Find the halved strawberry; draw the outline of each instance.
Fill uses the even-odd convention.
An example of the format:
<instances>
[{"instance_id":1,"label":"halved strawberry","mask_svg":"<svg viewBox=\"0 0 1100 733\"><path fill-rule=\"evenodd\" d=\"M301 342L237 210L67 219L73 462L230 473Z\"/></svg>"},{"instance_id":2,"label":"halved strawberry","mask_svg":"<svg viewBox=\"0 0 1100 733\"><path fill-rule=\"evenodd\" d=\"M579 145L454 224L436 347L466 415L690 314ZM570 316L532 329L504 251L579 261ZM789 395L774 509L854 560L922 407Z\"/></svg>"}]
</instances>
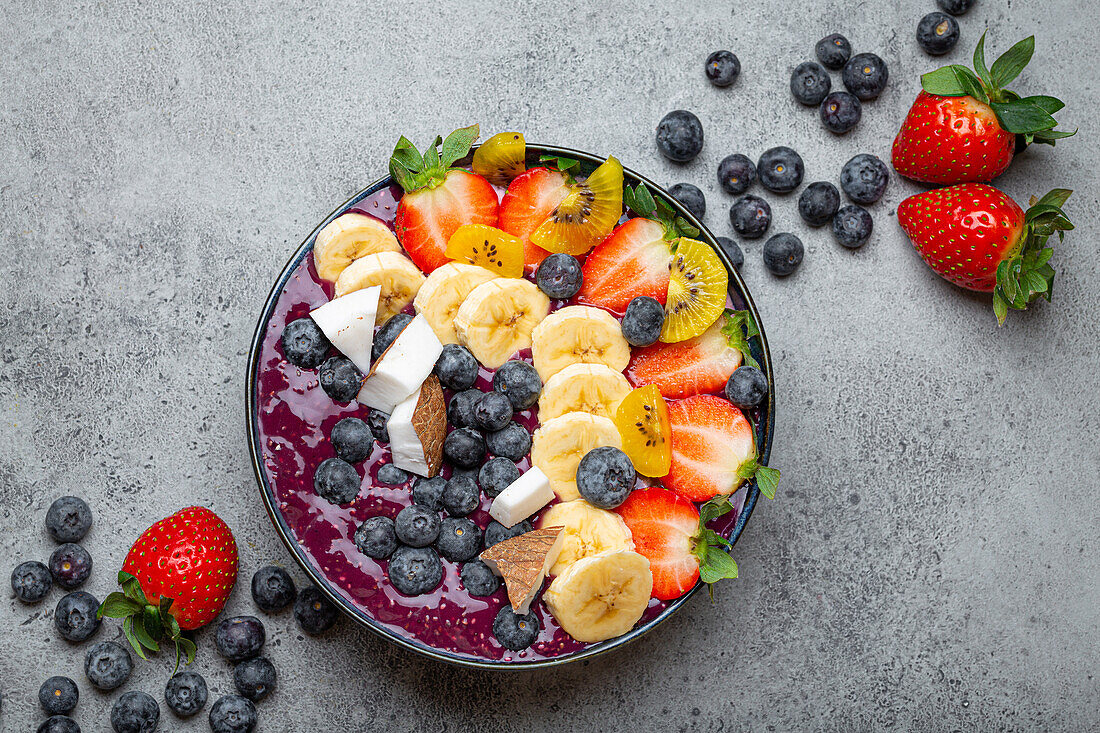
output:
<instances>
[{"instance_id":1,"label":"halved strawberry","mask_svg":"<svg viewBox=\"0 0 1100 733\"><path fill-rule=\"evenodd\" d=\"M546 167L537 167L520 174L512 180L500 202L499 215L499 228L519 238L524 242L525 264L528 269L533 269L550 253L530 243L529 237L551 214L567 195L569 178L565 173Z\"/></svg>"},{"instance_id":2,"label":"halved strawberry","mask_svg":"<svg viewBox=\"0 0 1100 733\"><path fill-rule=\"evenodd\" d=\"M422 156L404 136L400 138L390 159L390 172L394 179L405 191L398 204L395 219L395 232L408 255L423 272L428 273L449 261L445 253L449 238L463 224L497 225L499 204L496 192L488 181L480 176L451 166L466 155L478 134L477 124L453 132L444 140L438 136Z\"/></svg>"},{"instance_id":3,"label":"halved strawberry","mask_svg":"<svg viewBox=\"0 0 1100 733\"><path fill-rule=\"evenodd\" d=\"M618 227L589 253L583 267L583 285L577 296L585 302L623 313L633 297L646 296L655 298L663 305L666 301L669 278L670 244L665 238L665 227L659 221L638 217L629 220Z\"/></svg>"}]
</instances>

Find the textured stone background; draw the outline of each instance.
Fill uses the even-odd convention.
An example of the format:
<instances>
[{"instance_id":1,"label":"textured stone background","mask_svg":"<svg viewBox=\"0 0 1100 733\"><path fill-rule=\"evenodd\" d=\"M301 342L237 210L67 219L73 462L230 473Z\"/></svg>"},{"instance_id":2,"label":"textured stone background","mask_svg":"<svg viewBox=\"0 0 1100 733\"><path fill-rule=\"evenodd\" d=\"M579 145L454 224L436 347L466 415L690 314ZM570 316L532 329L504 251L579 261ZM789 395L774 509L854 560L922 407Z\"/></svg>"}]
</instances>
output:
<instances>
[{"instance_id":1,"label":"textured stone background","mask_svg":"<svg viewBox=\"0 0 1100 733\"><path fill-rule=\"evenodd\" d=\"M888 156L889 142L918 87L917 74L938 65L915 46L914 27L933 2L763 2L716 3L560 2L519 9L493 3L272 3L8 1L0 9L0 228L6 255L0 263L0 551L4 581L16 561L49 555L41 517L54 496L73 491L92 501L97 523L86 541L98 564L88 589L102 598L129 542L151 521L189 502L212 506L233 526L242 550L242 576L230 610L250 613L246 579L260 563L289 563L257 498L243 431L246 346L270 283L297 242L333 207L380 174L400 132L420 141L475 120L487 131L522 129L530 139L614 154L660 181L694 181L709 194L707 221L719 235L731 233L714 170L723 155L787 144L804 153L808 180L838 180L840 165L858 151ZM759 242L747 244L744 275L762 311L776 362L778 417L773 463L784 471L780 497L760 507L735 552L743 577L695 599L675 619L628 650L557 672L499 676L448 669L395 650L348 623L319 641L301 638L289 613L265 619L281 689L261 705L261 730L552 730L1083 730L1100 724L1100 566L1097 559L1100 410L1095 79L1089 72L1100 46L1075 1L979 0L949 61L965 62L984 27L998 50L1034 30L1041 40L1019 88L1060 94L1070 105L1061 117L1080 137L1024 156L998 184L1021 200L1059 184L1079 189L1067 208L1079 228L1058 251L1057 298L997 329L987 300L966 295L928 272L896 227L894 209L916 186L895 179L874 213L877 233L861 252L842 251L827 232L803 229L792 197L773 197L774 231L795 230L808 248L802 270L783 282L763 271ZM0 600L0 729L30 731L40 719L35 691L50 673L81 680L80 720L86 732L104 730L112 700L83 683L82 651L55 638L51 616L57 591L38 607ZM786 91L790 71L828 31L886 58L893 82L854 134L834 139ZM704 154L685 167L668 164L654 150L653 128L665 111L694 109L707 128ZM712 89L701 73L706 53L726 46L741 56L744 76L729 90ZM231 690L229 671L202 633L200 668L216 695ZM169 662L142 663L126 687L161 696ZM205 719L181 723L163 707L162 730L206 730Z\"/></svg>"}]
</instances>

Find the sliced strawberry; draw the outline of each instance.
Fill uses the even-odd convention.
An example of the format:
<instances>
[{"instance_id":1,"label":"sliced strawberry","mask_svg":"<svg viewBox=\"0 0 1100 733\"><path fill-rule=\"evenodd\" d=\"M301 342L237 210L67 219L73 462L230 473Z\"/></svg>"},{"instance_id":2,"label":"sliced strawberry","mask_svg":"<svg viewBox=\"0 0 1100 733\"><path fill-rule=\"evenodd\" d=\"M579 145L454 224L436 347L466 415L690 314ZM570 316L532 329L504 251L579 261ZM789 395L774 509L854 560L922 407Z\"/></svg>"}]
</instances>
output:
<instances>
[{"instance_id":1,"label":"sliced strawberry","mask_svg":"<svg viewBox=\"0 0 1100 733\"><path fill-rule=\"evenodd\" d=\"M719 495L731 495L747 477L745 468L754 469L756 451L752 426L739 409L723 398L711 395L697 395L668 403L672 437L672 460L670 470L664 481L667 486L682 496L696 502L705 501Z\"/></svg>"},{"instance_id":2,"label":"sliced strawberry","mask_svg":"<svg viewBox=\"0 0 1100 733\"><path fill-rule=\"evenodd\" d=\"M666 226L659 222L648 218L638 217L629 220L615 229L606 239L595 247L588 256L583 267L583 285L578 297L585 302L622 312L634 297L647 296L655 298L663 305L666 300L669 281L670 244L666 239Z\"/></svg>"},{"instance_id":3,"label":"sliced strawberry","mask_svg":"<svg viewBox=\"0 0 1100 733\"><path fill-rule=\"evenodd\" d=\"M525 248L525 264L529 270L533 269L550 253L528 242L530 235L544 222L567 195L569 178L565 173L545 167L537 167L529 170L513 179L500 202L499 219L499 228L521 239Z\"/></svg>"},{"instance_id":4,"label":"sliced strawberry","mask_svg":"<svg viewBox=\"0 0 1100 733\"><path fill-rule=\"evenodd\" d=\"M653 487L634 491L623 504L615 510L622 518L631 532L636 551L648 559L653 577L652 597L662 600L676 599L692 588L700 578L699 561L693 553L694 539L699 531L700 514L692 502L664 488Z\"/></svg>"}]
</instances>

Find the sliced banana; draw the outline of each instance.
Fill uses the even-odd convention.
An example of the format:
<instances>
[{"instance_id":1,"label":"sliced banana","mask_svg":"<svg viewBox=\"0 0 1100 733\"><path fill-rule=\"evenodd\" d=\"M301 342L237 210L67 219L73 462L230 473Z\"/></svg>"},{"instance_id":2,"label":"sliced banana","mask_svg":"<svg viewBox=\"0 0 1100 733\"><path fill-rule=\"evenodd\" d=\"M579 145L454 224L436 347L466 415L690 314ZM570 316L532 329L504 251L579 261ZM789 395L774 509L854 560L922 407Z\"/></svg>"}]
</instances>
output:
<instances>
[{"instance_id":1,"label":"sliced banana","mask_svg":"<svg viewBox=\"0 0 1100 733\"><path fill-rule=\"evenodd\" d=\"M323 227L316 238L313 250L314 263L319 276L323 279L332 282L336 281L341 272L355 260L364 256L384 251L399 252L401 248L395 235L382 221L367 215L353 212L341 215Z\"/></svg>"},{"instance_id":2,"label":"sliced banana","mask_svg":"<svg viewBox=\"0 0 1100 733\"><path fill-rule=\"evenodd\" d=\"M570 501L580 498L576 483L576 473L578 465L585 454L595 448L605 446L621 447L621 436L613 421L608 418L580 412L571 412L543 422L532 436L531 463L541 469L549 479L551 488L561 501Z\"/></svg>"},{"instance_id":3,"label":"sliced banana","mask_svg":"<svg viewBox=\"0 0 1100 733\"><path fill-rule=\"evenodd\" d=\"M630 530L618 514L598 508L582 499L554 504L544 513L539 523L539 528L563 527L564 543L557 560L550 570L551 575L560 575L571 565L581 559L609 550L635 550Z\"/></svg>"},{"instance_id":4,"label":"sliced banana","mask_svg":"<svg viewBox=\"0 0 1100 733\"><path fill-rule=\"evenodd\" d=\"M454 324L459 343L465 345L483 366L494 369L500 366L519 350L531 347L531 333L548 314L550 303L549 299L534 283L518 278L494 278L475 287L461 304L454 317Z\"/></svg>"},{"instance_id":5,"label":"sliced banana","mask_svg":"<svg viewBox=\"0 0 1100 733\"><path fill-rule=\"evenodd\" d=\"M477 286L497 277L493 272L481 267L463 263L451 262L437 268L429 274L414 299L414 307L418 313L424 316L441 342L446 344L459 342L454 325L454 317L463 301Z\"/></svg>"},{"instance_id":6,"label":"sliced banana","mask_svg":"<svg viewBox=\"0 0 1100 733\"><path fill-rule=\"evenodd\" d=\"M544 382L568 365L576 363L603 364L620 373L626 368L630 358L630 348L622 333L618 321L606 311L590 306L569 306L556 311L541 322L532 335L532 354L535 368Z\"/></svg>"},{"instance_id":7,"label":"sliced banana","mask_svg":"<svg viewBox=\"0 0 1100 733\"><path fill-rule=\"evenodd\" d=\"M585 412L604 417L613 418L620 402L632 389L624 375L603 364L592 364L576 363L568 366L557 372L547 381L539 398L539 419L544 422L569 412Z\"/></svg>"},{"instance_id":8,"label":"sliced banana","mask_svg":"<svg viewBox=\"0 0 1100 733\"><path fill-rule=\"evenodd\" d=\"M407 257L395 252L381 252L358 258L341 272L336 281L335 293L337 297L371 286L381 286L381 291L375 325L383 325L395 314L402 311L417 294L426 278Z\"/></svg>"},{"instance_id":9,"label":"sliced banana","mask_svg":"<svg viewBox=\"0 0 1100 733\"><path fill-rule=\"evenodd\" d=\"M653 583L649 562L645 557L631 550L611 550L586 557L576 562L555 578L543 595L543 600L563 630L575 639L582 642L597 642L619 636L629 631L640 619L648 604Z\"/></svg>"}]
</instances>

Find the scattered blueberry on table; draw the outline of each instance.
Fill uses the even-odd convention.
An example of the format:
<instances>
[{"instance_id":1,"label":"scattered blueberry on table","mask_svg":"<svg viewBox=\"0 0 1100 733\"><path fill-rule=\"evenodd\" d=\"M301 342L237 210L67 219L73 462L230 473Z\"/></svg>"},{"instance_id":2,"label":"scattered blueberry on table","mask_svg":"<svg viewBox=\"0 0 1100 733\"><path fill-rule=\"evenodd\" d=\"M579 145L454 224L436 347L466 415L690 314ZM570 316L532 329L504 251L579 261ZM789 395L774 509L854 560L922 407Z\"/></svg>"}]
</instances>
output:
<instances>
[{"instance_id":1,"label":"scattered blueberry on table","mask_svg":"<svg viewBox=\"0 0 1100 733\"><path fill-rule=\"evenodd\" d=\"M251 701L239 695L229 694L218 698L211 707L209 718L210 729L212 733L248 733L256 728L257 720L257 714L255 706Z\"/></svg>"},{"instance_id":2,"label":"scattered blueberry on table","mask_svg":"<svg viewBox=\"0 0 1100 733\"><path fill-rule=\"evenodd\" d=\"M835 33L827 36L818 41L815 47L815 53L819 61L827 68L833 70L841 70L850 57L852 49L849 40L842 35Z\"/></svg>"},{"instance_id":3,"label":"scattered blueberry on table","mask_svg":"<svg viewBox=\"0 0 1100 733\"><path fill-rule=\"evenodd\" d=\"M732 227L738 234L747 239L761 238L770 226L772 217L770 205L763 199L750 193L742 196L731 205L730 212L730 219Z\"/></svg>"},{"instance_id":4,"label":"scattered blueberry on table","mask_svg":"<svg viewBox=\"0 0 1100 733\"><path fill-rule=\"evenodd\" d=\"M782 277L788 276L797 270L803 259L804 249L802 242L798 237L790 233L779 233L768 239L763 248L763 259L766 269L774 275Z\"/></svg>"},{"instance_id":5,"label":"scattered blueberry on table","mask_svg":"<svg viewBox=\"0 0 1100 733\"><path fill-rule=\"evenodd\" d=\"M202 675L194 671L186 670L177 673L168 680L165 689L165 701L171 711L178 716L186 718L195 715L205 707L208 697L208 690L206 682Z\"/></svg>"},{"instance_id":6,"label":"scattered blueberry on table","mask_svg":"<svg viewBox=\"0 0 1100 733\"><path fill-rule=\"evenodd\" d=\"M818 227L830 222L840 206L840 193L834 185L828 182L821 181L810 184L804 188L798 199L798 210L802 219L811 226Z\"/></svg>"},{"instance_id":7,"label":"scattered blueberry on table","mask_svg":"<svg viewBox=\"0 0 1100 733\"><path fill-rule=\"evenodd\" d=\"M707 57L705 65L705 73L709 81L716 87L726 87L732 85L737 79L741 70L741 65L737 55L727 50L720 50L712 53Z\"/></svg>"},{"instance_id":8,"label":"scattered blueberry on table","mask_svg":"<svg viewBox=\"0 0 1100 733\"><path fill-rule=\"evenodd\" d=\"M43 710L50 715L66 715L76 708L79 698L79 690L76 684L71 678L63 676L52 676L41 685L38 695L39 702Z\"/></svg>"},{"instance_id":9,"label":"scattered blueberry on table","mask_svg":"<svg viewBox=\"0 0 1100 733\"><path fill-rule=\"evenodd\" d=\"M738 244L728 237L718 236L715 239L720 249L724 252L733 268L739 271L743 265L744 259L743 252Z\"/></svg>"},{"instance_id":10,"label":"scattered blueberry on table","mask_svg":"<svg viewBox=\"0 0 1100 733\"><path fill-rule=\"evenodd\" d=\"M860 121L862 114L862 104L856 96L848 92L832 92L823 100L819 108L820 119L825 128L834 134L844 134L852 130Z\"/></svg>"},{"instance_id":11,"label":"scattered blueberry on table","mask_svg":"<svg viewBox=\"0 0 1100 733\"><path fill-rule=\"evenodd\" d=\"M792 73L790 84L790 90L795 100L804 105L811 106L818 106L831 90L831 78L823 67L815 62L803 62L796 67Z\"/></svg>"},{"instance_id":12,"label":"scattered blueberry on table","mask_svg":"<svg viewBox=\"0 0 1100 733\"><path fill-rule=\"evenodd\" d=\"M882 197L889 179L889 174L886 164L875 156L868 154L858 154L853 157L843 166L841 176L841 187L847 196L856 203L865 205L875 203Z\"/></svg>"},{"instance_id":13,"label":"scattered blueberry on table","mask_svg":"<svg viewBox=\"0 0 1100 733\"><path fill-rule=\"evenodd\" d=\"M727 156L720 161L717 170L717 176L720 186L727 192L735 195L743 193L755 182L757 176L755 164L746 156L738 152Z\"/></svg>"},{"instance_id":14,"label":"scattered blueberry on table","mask_svg":"<svg viewBox=\"0 0 1100 733\"><path fill-rule=\"evenodd\" d=\"M916 37L918 44L926 53L936 56L948 53L957 45L960 35L960 28L958 22L950 15L940 12L933 12L926 15L919 21L916 31Z\"/></svg>"},{"instance_id":15,"label":"scattered blueberry on table","mask_svg":"<svg viewBox=\"0 0 1100 733\"><path fill-rule=\"evenodd\" d=\"M60 636L68 641L77 642L84 641L91 637L100 628L100 620L97 615L100 602L91 594L84 591L74 591L62 597L59 601L54 612L54 622Z\"/></svg>"},{"instance_id":16,"label":"scattered blueberry on table","mask_svg":"<svg viewBox=\"0 0 1100 733\"><path fill-rule=\"evenodd\" d=\"M37 603L48 595L52 587L52 578L50 570L46 565L38 561L25 561L16 566L13 570L11 576L11 587L17 599L24 603Z\"/></svg>"},{"instance_id":17,"label":"scattered blueberry on table","mask_svg":"<svg viewBox=\"0 0 1100 733\"><path fill-rule=\"evenodd\" d=\"M762 185L769 191L780 193L791 192L801 184L805 170L804 162L800 155L793 149L785 146L778 146L769 149L762 153L757 163L757 174Z\"/></svg>"},{"instance_id":18,"label":"scattered blueberry on table","mask_svg":"<svg viewBox=\"0 0 1100 733\"><path fill-rule=\"evenodd\" d=\"M92 523L92 514L90 508L86 502L78 497L72 496L63 496L54 501L47 511L45 522L48 533L57 543L79 542L88 532Z\"/></svg>"},{"instance_id":19,"label":"scattered blueberry on table","mask_svg":"<svg viewBox=\"0 0 1100 733\"><path fill-rule=\"evenodd\" d=\"M294 606L294 612L295 618L302 630L309 635L318 635L333 627L338 619L339 613L336 607L315 586L309 586L300 592Z\"/></svg>"},{"instance_id":20,"label":"scattered blueberry on table","mask_svg":"<svg viewBox=\"0 0 1100 733\"><path fill-rule=\"evenodd\" d=\"M112 707L110 717L112 727L116 733L150 733L156 729L159 722L160 714L159 705L151 695L142 691L127 691L118 698Z\"/></svg>"},{"instance_id":21,"label":"scattered blueberry on table","mask_svg":"<svg viewBox=\"0 0 1100 733\"><path fill-rule=\"evenodd\" d=\"M832 227L834 235L839 243L844 246L852 249L861 247L871 235L873 228L873 221L869 212L857 205L848 205L841 208L833 219Z\"/></svg>"},{"instance_id":22,"label":"scattered blueberry on table","mask_svg":"<svg viewBox=\"0 0 1100 733\"><path fill-rule=\"evenodd\" d=\"M84 666L85 674L90 683L99 690L109 691L115 689L125 683L129 678L133 670L133 660L128 650L120 644L113 641L106 641L95 644L85 653Z\"/></svg>"},{"instance_id":23,"label":"scattered blueberry on table","mask_svg":"<svg viewBox=\"0 0 1100 733\"><path fill-rule=\"evenodd\" d=\"M886 63L877 55L873 53L863 53L855 55L846 63L842 71L842 79L846 88L861 101L868 101L877 98L885 88L888 80L888 69Z\"/></svg>"},{"instance_id":24,"label":"scattered blueberry on table","mask_svg":"<svg viewBox=\"0 0 1100 733\"><path fill-rule=\"evenodd\" d=\"M49 568L54 584L66 590L72 590L82 586L92 572L92 559L87 550L80 545L73 543L66 543L59 546L54 550L49 559Z\"/></svg>"},{"instance_id":25,"label":"scattered blueberry on table","mask_svg":"<svg viewBox=\"0 0 1100 733\"><path fill-rule=\"evenodd\" d=\"M257 656L261 651L266 641L266 632L262 622L254 616L244 615L222 619L216 627L214 640L218 652L229 661L237 662Z\"/></svg>"},{"instance_id":26,"label":"scattered blueberry on table","mask_svg":"<svg viewBox=\"0 0 1100 733\"><path fill-rule=\"evenodd\" d=\"M702 150L704 138L703 127L698 117L687 110L674 110L663 117L657 126L656 141L659 152L673 162L687 162L694 159Z\"/></svg>"},{"instance_id":27,"label":"scattered blueberry on table","mask_svg":"<svg viewBox=\"0 0 1100 733\"><path fill-rule=\"evenodd\" d=\"M268 695L275 688L277 675L274 665L266 658L261 656L252 658L239 663L234 667L233 676L234 685L239 694L254 702L258 702Z\"/></svg>"}]
</instances>

